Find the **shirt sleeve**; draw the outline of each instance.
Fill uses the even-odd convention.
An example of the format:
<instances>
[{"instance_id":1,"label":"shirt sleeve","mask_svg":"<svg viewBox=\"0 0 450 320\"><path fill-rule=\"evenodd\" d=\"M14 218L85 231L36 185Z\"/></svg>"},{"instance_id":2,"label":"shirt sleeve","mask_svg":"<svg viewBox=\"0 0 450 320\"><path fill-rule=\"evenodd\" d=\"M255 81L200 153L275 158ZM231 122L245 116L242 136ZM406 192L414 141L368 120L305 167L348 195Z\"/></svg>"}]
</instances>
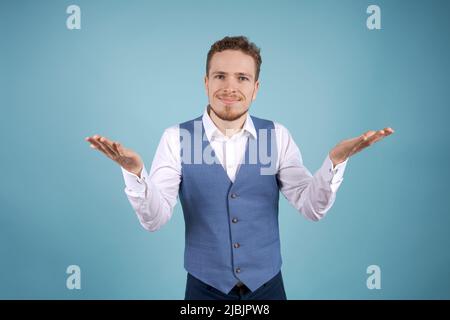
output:
<instances>
[{"instance_id":1,"label":"shirt sleeve","mask_svg":"<svg viewBox=\"0 0 450 320\"><path fill-rule=\"evenodd\" d=\"M141 224L144 228L152 232L160 229L163 225L169 221L172 215L174 206L176 205L180 181L181 181L181 165L179 153L180 148L179 141L179 131L178 126L174 126L165 130L161 138L152 163L151 169L149 174L144 164L140 177L122 168L122 172L125 183L125 193Z\"/></svg>"},{"instance_id":2,"label":"shirt sleeve","mask_svg":"<svg viewBox=\"0 0 450 320\"><path fill-rule=\"evenodd\" d=\"M280 190L285 197L297 210L307 218L314 221L322 219L332 206L336 197L336 193L342 183L344 173L348 159L334 167L328 153L321 167L313 174L304 166L301 153L289 132L284 126L276 123L277 144L279 151L279 165L277 175L279 182Z\"/></svg>"}]
</instances>

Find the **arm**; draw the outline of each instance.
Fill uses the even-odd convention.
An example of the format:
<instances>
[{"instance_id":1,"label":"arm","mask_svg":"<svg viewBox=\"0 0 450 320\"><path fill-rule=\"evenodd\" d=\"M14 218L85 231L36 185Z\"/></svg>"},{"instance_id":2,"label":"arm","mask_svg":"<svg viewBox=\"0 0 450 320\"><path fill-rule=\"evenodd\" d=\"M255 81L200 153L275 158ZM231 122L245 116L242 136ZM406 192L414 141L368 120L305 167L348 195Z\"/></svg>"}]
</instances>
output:
<instances>
[{"instance_id":1,"label":"arm","mask_svg":"<svg viewBox=\"0 0 450 320\"><path fill-rule=\"evenodd\" d=\"M382 130L375 131L371 130L355 138L344 140L337 144L328 154L320 169L312 176L310 172L304 167L300 151L287 130L287 129L278 124L279 128L277 134L278 146L280 146L280 159L278 175L281 191L291 204L308 218L312 220L317 221L321 219L331 207L335 201L336 193L343 180L343 174L349 158L353 155L357 153L394 132L392 128L386 128Z\"/></svg>"},{"instance_id":2,"label":"arm","mask_svg":"<svg viewBox=\"0 0 450 320\"><path fill-rule=\"evenodd\" d=\"M320 169L313 175L310 172L303 164L302 157L299 149L286 128L276 123L277 137L277 143L279 150L279 161L278 178L280 185L280 190L289 202L301 213L307 218L314 221L321 220L334 203L337 191L343 180L343 175L348 159L334 166L328 154Z\"/></svg>"},{"instance_id":3,"label":"arm","mask_svg":"<svg viewBox=\"0 0 450 320\"><path fill-rule=\"evenodd\" d=\"M165 130L155 154L150 172L148 175L145 166L140 177L126 170L122 167L123 176L125 181L125 192L141 224L145 229L153 232L159 229L171 219L174 207L177 202L177 198L181 176L181 169L179 153L179 136L177 127L172 127Z\"/></svg>"},{"instance_id":4,"label":"arm","mask_svg":"<svg viewBox=\"0 0 450 320\"><path fill-rule=\"evenodd\" d=\"M178 126L174 126L165 130L159 144L154 157L150 173L148 174L145 166L139 156L133 151L122 146L117 142L111 141L104 137L94 136L86 139L94 149L101 151L120 165L126 186L124 191L141 224L146 230L155 231L159 229L170 220L176 203L179 185L181 178L181 167L179 155L179 141Z\"/></svg>"}]
</instances>

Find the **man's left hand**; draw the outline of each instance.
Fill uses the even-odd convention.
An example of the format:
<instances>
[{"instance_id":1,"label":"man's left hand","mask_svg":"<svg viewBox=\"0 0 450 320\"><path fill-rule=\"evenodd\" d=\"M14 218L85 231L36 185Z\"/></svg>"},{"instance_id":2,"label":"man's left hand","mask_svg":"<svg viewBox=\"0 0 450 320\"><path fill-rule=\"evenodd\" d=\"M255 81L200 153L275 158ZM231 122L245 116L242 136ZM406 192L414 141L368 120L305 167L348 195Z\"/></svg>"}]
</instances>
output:
<instances>
[{"instance_id":1,"label":"man's left hand","mask_svg":"<svg viewBox=\"0 0 450 320\"><path fill-rule=\"evenodd\" d=\"M384 129L376 131L370 130L366 132L362 135L358 137L342 141L338 144L330 151L329 155L332 162L334 166L345 161L346 159L360 151L380 140L387 136L391 135L395 131L389 127Z\"/></svg>"}]
</instances>

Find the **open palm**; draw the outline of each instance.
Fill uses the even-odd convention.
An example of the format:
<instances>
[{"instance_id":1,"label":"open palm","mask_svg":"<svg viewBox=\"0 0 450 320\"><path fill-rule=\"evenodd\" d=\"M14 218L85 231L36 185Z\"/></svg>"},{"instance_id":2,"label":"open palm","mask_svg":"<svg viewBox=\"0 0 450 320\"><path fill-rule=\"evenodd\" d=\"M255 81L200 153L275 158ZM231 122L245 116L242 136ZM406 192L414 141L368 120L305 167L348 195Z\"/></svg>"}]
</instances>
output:
<instances>
[{"instance_id":1,"label":"open palm","mask_svg":"<svg viewBox=\"0 0 450 320\"><path fill-rule=\"evenodd\" d=\"M355 138L344 140L339 143L330 151L330 157L334 165L338 164L345 161L346 159L359 152L378 141L394 133L393 129L389 127L378 131L370 130L359 136Z\"/></svg>"},{"instance_id":2,"label":"open palm","mask_svg":"<svg viewBox=\"0 0 450 320\"><path fill-rule=\"evenodd\" d=\"M130 172L139 176L143 167L143 162L140 156L136 152L121 145L119 142L110 140L105 137L99 135L95 135L84 139L88 142L92 148L100 151L108 157L117 163L126 170Z\"/></svg>"}]
</instances>

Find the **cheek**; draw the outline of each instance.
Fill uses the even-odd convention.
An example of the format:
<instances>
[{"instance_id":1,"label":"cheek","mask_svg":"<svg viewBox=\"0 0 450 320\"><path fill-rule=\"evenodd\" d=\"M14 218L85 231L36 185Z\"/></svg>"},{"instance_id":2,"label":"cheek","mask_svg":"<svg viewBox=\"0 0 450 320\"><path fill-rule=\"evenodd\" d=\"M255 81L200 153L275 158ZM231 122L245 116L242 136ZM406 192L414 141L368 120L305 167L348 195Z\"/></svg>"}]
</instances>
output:
<instances>
[{"instance_id":1,"label":"cheek","mask_svg":"<svg viewBox=\"0 0 450 320\"><path fill-rule=\"evenodd\" d=\"M251 86L244 89L246 90L242 92L246 95L247 100L251 100L253 96L254 92L254 87Z\"/></svg>"},{"instance_id":2,"label":"cheek","mask_svg":"<svg viewBox=\"0 0 450 320\"><path fill-rule=\"evenodd\" d=\"M215 94L220 88L220 86L216 83L211 83L210 81L209 86L209 95L211 95L211 96Z\"/></svg>"}]
</instances>

